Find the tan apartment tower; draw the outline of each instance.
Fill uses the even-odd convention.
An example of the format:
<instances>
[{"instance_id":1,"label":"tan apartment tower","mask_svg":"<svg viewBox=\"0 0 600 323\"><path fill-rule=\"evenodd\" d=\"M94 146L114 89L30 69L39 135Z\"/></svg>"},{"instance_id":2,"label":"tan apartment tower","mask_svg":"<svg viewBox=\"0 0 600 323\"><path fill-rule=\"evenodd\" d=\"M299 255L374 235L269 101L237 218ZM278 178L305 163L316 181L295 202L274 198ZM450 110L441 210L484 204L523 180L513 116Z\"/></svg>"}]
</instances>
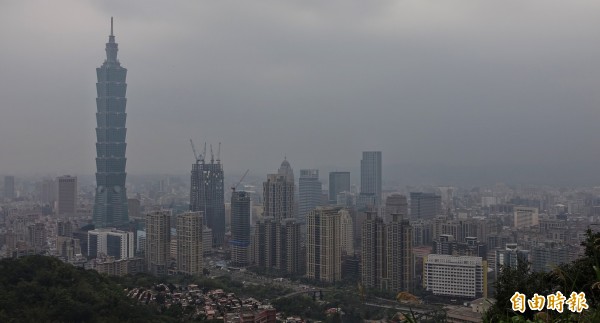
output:
<instances>
[{"instance_id":1,"label":"tan apartment tower","mask_svg":"<svg viewBox=\"0 0 600 323\"><path fill-rule=\"evenodd\" d=\"M341 280L341 255L342 251L341 234L341 214L342 208L336 207L318 207L309 213L307 217L306 258L306 277L326 282L335 282Z\"/></svg>"},{"instance_id":2,"label":"tan apartment tower","mask_svg":"<svg viewBox=\"0 0 600 323\"><path fill-rule=\"evenodd\" d=\"M146 253L147 271L151 274L158 276L163 276L167 275L170 249L170 242L171 238L170 231L170 225L171 211L169 210L152 211L146 215Z\"/></svg>"},{"instance_id":3,"label":"tan apartment tower","mask_svg":"<svg viewBox=\"0 0 600 323\"><path fill-rule=\"evenodd\" d=\"M392 214L391 222L386 225L386 243L387 289L395 293L402 292L413 292L414 280L414 259L412 249L413 230L407 219L403 219L399 214Z\"/></svg>"},{"instance_id":4,"label":"tan apartment tower","mask_svg":"<svg viewBox=\"0 0 600 323\"><path fill-rule=\"evenodd\" d=\"M382 289L382 280L386 277L386 273L385 236L385 225L382 218L377 216L377 213L373 211L366 211L366 218L363 222L362 227L362 240L361 249L362 253L361 270L361 282L364 287Z\"/></svg>"},{"instance_id":5,"label":"tan apartment tower","mask_svg":"<svg viewBox=\"0 0 600 323\"><path fill-rule=\"evenodd\" d=\"M203 267L203 239L202 235L203 227L203 213L199 211L197 212L187 212L177 216L177 262L178 272L187 275L201 275Z\"/></svg>"}]
</instances>

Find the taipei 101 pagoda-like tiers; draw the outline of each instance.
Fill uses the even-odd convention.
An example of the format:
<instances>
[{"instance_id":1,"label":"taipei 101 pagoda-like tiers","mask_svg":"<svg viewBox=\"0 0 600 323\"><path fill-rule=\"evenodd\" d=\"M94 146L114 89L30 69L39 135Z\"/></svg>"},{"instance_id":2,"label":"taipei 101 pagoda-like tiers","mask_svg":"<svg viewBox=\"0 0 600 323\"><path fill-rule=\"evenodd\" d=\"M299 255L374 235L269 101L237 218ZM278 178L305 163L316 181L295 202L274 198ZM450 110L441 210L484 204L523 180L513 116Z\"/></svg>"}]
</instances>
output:
<instances>
[{"instance_id":1,"label":"taipei 101 pagoda-like tiers","mask_svg":"<svg viewBox=\"0 0 600 323\"><path fill-rule=\"evenodd\" d=\"M97 169L96 176L96 185L95 200L93 212L93 222L96 228L117 227L128 223L128 209L127 196L125 187L126 175L125 169L126 165L126 111L126 78L127 70L121 66L117 58L118 47L113 32L113 21L111 17L111 31L108 43L106 43L106 53L107 57L102 66L96 69L97 75L97 97L96 101L97 109L96 117L97 123L96 134L97 138L96 149L97 153L96 164Z\"/></svg>"}]
</instances>

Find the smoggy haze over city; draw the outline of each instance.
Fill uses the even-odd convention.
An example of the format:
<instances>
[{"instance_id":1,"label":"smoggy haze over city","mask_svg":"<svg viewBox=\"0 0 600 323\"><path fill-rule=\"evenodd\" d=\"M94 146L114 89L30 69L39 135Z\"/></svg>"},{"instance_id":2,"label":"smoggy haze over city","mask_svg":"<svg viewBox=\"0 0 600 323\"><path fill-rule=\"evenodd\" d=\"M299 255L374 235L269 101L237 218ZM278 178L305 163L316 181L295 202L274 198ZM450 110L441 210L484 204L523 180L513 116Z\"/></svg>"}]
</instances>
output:
<instances>
[{"instance_id":1,"label":"smoggy haze over city","mask_svg":"<svg viewBox=\"0 0 600 323\"><path fill-rule=\"evenodd\" d=\"M358 170L362 150L382 150L385 179L437 183L457 181L568 183L598 183L600 158L600 40L599 2L582 1L222 1L16 1L0 3L0 37L3 42L0 58L0 174L93 174L95 170L95 69L105 60L104 47L110 31L110 16L114 16L120 63L127 68L127 172L131 174L162 173L187 174L194 160L189 143L191 137L199 148L205 140L215 146L222 141L221 157L226 172L242 172L249 167L256 176L275 171L286 154L293 168Z\"/></svg>"}]
</instances>

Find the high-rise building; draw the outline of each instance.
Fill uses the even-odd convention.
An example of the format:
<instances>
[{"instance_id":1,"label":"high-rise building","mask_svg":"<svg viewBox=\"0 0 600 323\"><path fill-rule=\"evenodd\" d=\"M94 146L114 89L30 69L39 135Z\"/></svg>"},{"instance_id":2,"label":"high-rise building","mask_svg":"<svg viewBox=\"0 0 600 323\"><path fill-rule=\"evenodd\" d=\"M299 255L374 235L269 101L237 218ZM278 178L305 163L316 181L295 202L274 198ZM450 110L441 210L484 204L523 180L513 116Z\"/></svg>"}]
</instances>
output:
<instances>
[{"instance_id":1,"label":"high-rise building","mask_svg":"<svg viewBox=\"0 0 600 323\"><path fill-rule=\"evenodd\" d=\"M432 219L441 214L441 196L432 193L414 192L410 192L410 216L411 220L423 220Z\"/></svg>"},{"instance_id":2,"label":"high-rise building","mask_svg":"<svg viewBox=\"0 0 600 323\"><path fill-rule=\"evenodd\" d=\"M304 169L300 170L299 185L299 208L298 217L300 223L305 223L306 215L313 209L321 204L322 189L322 185L319 179L319 173L318 169Z\"/></svg>"},{"instance_id":3,"label":"high-rise building","mask_svg":"<svg viewBox=\"0 0 600 323\"><path fill-rule=\"evenodd\" d=\"M202 212L188 212L177 216L177 226L176 230L177 234L177 262L178 272L187 275L201 275L203 271L203 242L202 237L203 221Z\"/></svg>"},{"instance_id":4,"label":"high-rise building","mask_svg":"<svg viewBox=\"0 0 600 323\"><path fill-rule=\"evenodd\" d=\"M340 238L341 244L341 248L342 256L347 256L351 257L354 256L354 225L352 217L348 209L341 209L340 212L340 232L341 236Z\"/></svg>"},{"instance_id":5,"label":"high-rise building","mask_svg":"<svg viewBox=\"0 0 600 323\"><path fill-rule=\"evenodd\" d=\"M72 216L76 214L77 206L77 177L65 175L57 178L58 193L57 204L57 215L61 216L66 215Z\"/></svg>"},{"instance_id":6,"label":"high-rise building","mask_svg":"<svg viewBox=\"0 0 600 323\"><path fill-rule=\"evenodd\" d=\"M386 273L386 277L387 289L396 293L402 291L413 292L414 286L414 275L415 267L412 246L413 239L412 228L407 219L400 219L399 214L392 214L391 222L386 225L386 264L387 268Z\"/></svg>"},{"instance_id":7,"label":"high-rise building","mask_svg":"<svg viewBox=\"0 0 600 323\"><path fill-rule=\"evenodd\" d=\"M212 231L213 241L213 246L217 247L222 245L224 241L225 229L225 214L224 191L224 176L222 164L219 159L215 161L212 157L210 162L206 162L203 155L192 167L191 176L190 205L190 210L195 212L200 211L204 213L206 224Z\"/></svg>"},{"instance_id":8,"label":"high-rise building","mask_svg":"<svg viewBox=\"0 0 600 323\"><path fill-rule=\"evenodd\" d=\"M361 187L359 199L361 206L368 205L379 206L381 202L382 182L382 153L379 151L367 151L362 153L361 168Z\"/></svg>"},{"instance_id":9,"label":"high-rise building","mask_svg":"<svg viewBox=\"0 0 600 323\"><path fill-rule=\"evenodd\" d=\"M254 247L254 262L256 266L268 269L277 268L277 221L271 217L266 217L257 221L253 239Z\"/></svg>"},{"instance_id":10,"label":"high-rise building","mask_svg":"<svg viewBox=\"0 0 600 323\"><path fill-rule=\"evenodd\" d=\"M294 216L294 182L288 181L289 177L281 174L269 174L266 182L263 182L263 197L264 201L263 205L264 209L264 217L271 217L278 221L282 219L293 218Z\"/></svg>"},{"instance_id":11,"label":"high-rise building","mask_svg":"<svg viewBox=\"0 0 600 323\"><path fill-rule=\"evenodd\" d=\"M278 221L271 217L262 218L257 222L252 239L252 249L254 253L252 257L256 266L270 270L275 270L292 274L300 274L304 268L301 262L300 225L294 218L283 219Z\"/></svg>"},{"instance_id":12,"label":"high-rise building","mask_svg":"<svg viewBox=\"0 0 600 323\"><path fill-rule=\"evenodd\" d=\"M300 253L300 224L294 219L283 219L276 224L276 269L292 274L298 274L301 272Z\"/></svg>"},{"instance_id":13,"label":"high-rise building","mask_svg":"<svg viewBox=\"0 0 600 323\"><path fill-rule=\"evenodd\" d=\"M41 202L46 205L50 205L52 208L56 199L56 193L57 185L54 179L45 179L41 182L40 187L39 197Z\"/></svg>"},{"instance_id":14,"label":"high-rise building","mask_svg":"<svg viewBox=\"0 0 600 323\"><path fill-rule=\"evenodd\" d=\"M341 216L340 212L343 208L335 207L318 207L307 214L307 221L306 252L306 277L325 282L335 282L341 280L341 256L342 252L341 233Z\"/></svg>"},{"instance_id":15,"label":"high-rise building","mask_svg":"<svg viewBox=\"0 0 600 323\"><path fill-rule=\"evenodd\" d=\"M15 198L16 197L15 190L15 181L14 176L5 176L4 179L4 191L3 193L5 198L10 200Z\"/></svg>"},{"instance_id":16,"label":"high-rise building","mask_svg":"<svg viewBox=\"0 0 600 323\"><path fill-rule=\"evenodd\" d=\"M146 242L145 253L147 264L146 268L148 272L154 275L161 276L167 275L168 265L169 259L171 234L170 225L171 211L165 210L149 212L146 216Z\"/></svg>"},{"instance_id":17,"label":"high-rise building","mask_svg":"<svg viewBox=\"0 0 600 323\"><path fill-rule=\"evenodd\" d=\"M350 172L329 172L329 204L337 204L337 198L339 193L346 192L350 192Z\"/></svg>"},{"instance_id":18,"label":"high-rise building","mask_svg":"<svg viewBox=\"0 0 600 323\"><path fill-rule=\"evenodd\" d=\"M385 248L386 244L385 233L385 225L382 218L377 216L376 212L367 211L366 218L362 223L362 230L361 247L362 251L361 272L361 282L364 287L382 289L383 280L386 276L386 269L387 271Z\"/></svg>"},{"instance_id":19,"label":"high-rise building","mask_svg":"<svg viewBox=\"0 0 600 323\"><path fill-rule=\"evenodd\" d=\"M127 70L121 66L117 57L118 45L113 34L113 26L111 17L111 32L106 48L107 58L101 67L97 68L97 110L96 117L97 123L96 134L97 138L96 149L97 153L96 164L97 169L96 176L96 191L93 215L93 221L96 228L115 227L128 223L128 212L127 197L125 185L126 177L125 169L126 165L126 111L126 78Z\"/></svg>"},{"instance_id":20,"label":"high-rise building","mask_svg":"<svg viewBox=\"0 0 600 323\"><path fill-rule=\"evenodd\" d=\"M405 195L397 194L392 194L386 198L385 207L385 220L386 224L392 220L392 214L396 214L400 216L400 217L404 219L408 219L408 204L407 199Z\"/></svg>"},{"instance_id":21,"label":"high-rise building","mask_svg":"<svg viewBox=\"0 0 600 323\"><path fill-rule=\"evenodd\" d=\"M134 233L113 229L115 228L102 228L88 231L88 256L91 258L98 258L102 256L108 256L113 257L116 259L124 259L133 258L135 249L134 237Z\"/></svg>"},{"instance_id":22,"label":"high-rise building","mask_svg":"<svg viewBox=\"0 0 600 323\"><path fill-rule=\"evenodd\" d=\"M230 241L232 262L237 266L245 266L249 264L250 227L250 193L243 191L233 191L231 199L231 232L232 236Z\"/></svg>"}]
</instances>

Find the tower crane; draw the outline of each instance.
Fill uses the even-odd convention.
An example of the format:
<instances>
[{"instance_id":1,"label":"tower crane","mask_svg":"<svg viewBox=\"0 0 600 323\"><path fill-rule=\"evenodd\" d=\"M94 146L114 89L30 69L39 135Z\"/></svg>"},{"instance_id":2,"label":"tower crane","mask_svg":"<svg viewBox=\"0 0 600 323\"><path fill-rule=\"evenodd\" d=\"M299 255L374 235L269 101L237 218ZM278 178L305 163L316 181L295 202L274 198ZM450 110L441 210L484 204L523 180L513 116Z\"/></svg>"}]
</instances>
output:
<instances>
[{"instance_id":1,"label":"tower crane","mask_svg":"<svg viewBox=\"0 0 600 323\"><path fill-rule=\"evenodd\" d=\"M217 159L216 160L219 165L220 162L220 156L221 146L221 142L219 142L218 145L217 155Z\"/></svg>"},{"instance_id":2,"label":"tower crane","mask_svg":"<svg viewBox=\"0 0 600 323\"><path fill-rule=\"evenodd\" d=\"M248 174L249 170L250 169L247 169L243 176L241 178L238 182L238 183L231 187L232 192L235 192L236 188L239 186L246 176Z\"/></svg>"},{"instance_id":3,"label":"tower crane","mask_svg":"<svg viewBox=\"0 0 600 323\"><path fill-rule=\"evenodd\" d=\"M193 139L190 139L190 143L193 151L196 162L197 165L201 159L198 155L196 151L195 146L192 140Z\"/></svg>"}]
</instances>

